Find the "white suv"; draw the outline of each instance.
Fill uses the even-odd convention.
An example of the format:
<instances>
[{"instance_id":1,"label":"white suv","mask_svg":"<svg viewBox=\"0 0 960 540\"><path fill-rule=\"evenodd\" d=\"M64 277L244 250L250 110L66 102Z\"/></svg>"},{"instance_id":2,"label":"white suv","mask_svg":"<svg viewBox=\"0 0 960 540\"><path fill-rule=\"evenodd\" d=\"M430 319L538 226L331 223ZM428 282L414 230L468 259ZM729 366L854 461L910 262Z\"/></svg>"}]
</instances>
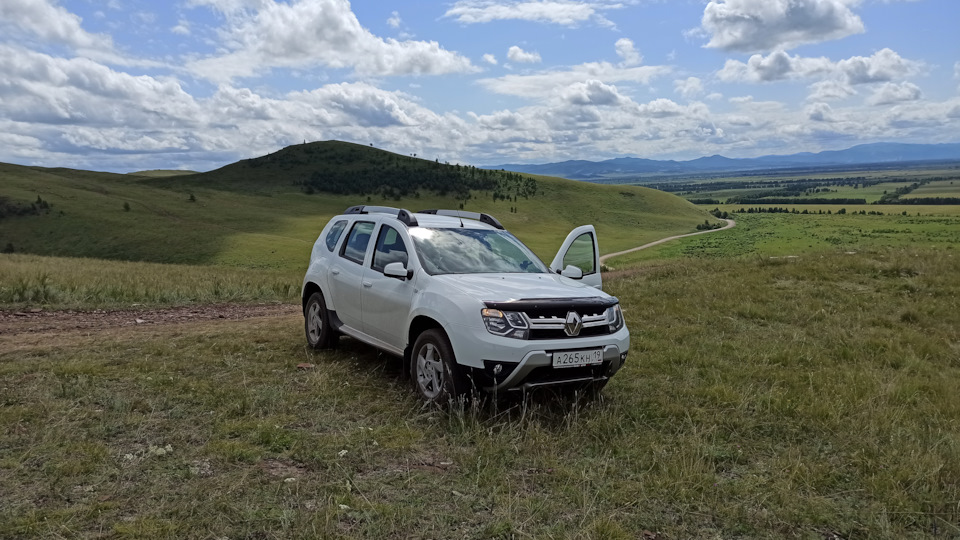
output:
<instances>
[{"instance_id":1,"label":"white suv","mask_svg":"<svg viewBox=\"0 0 960 540\"><path fill-rule=\"evenodd\" d=\"M317 349L335 346L341 333L403 358L421 398L442 404L472 391L524 390L545 385L577 383L601 388L623 365L629 348L629 336L617 298L600 291L599 251L593 225L580 226L568 236L549 268L492 216L463 211L431 210L415 213L388 207L354 206L328 222L314 245L301 292L308 345Z\"/></svg>"}]
</instances>

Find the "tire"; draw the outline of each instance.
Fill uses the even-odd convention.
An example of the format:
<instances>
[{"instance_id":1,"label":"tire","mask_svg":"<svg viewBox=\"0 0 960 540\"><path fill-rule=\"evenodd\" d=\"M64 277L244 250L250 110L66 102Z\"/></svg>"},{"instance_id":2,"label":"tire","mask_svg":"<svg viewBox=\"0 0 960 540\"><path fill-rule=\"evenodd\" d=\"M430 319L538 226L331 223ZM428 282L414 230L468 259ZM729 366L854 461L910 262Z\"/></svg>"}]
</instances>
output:
<instances>
[{"instance_id":1,"label":"tire","mask_svg":"<svg viewBox=\"0 0 960 540\"><path fill-rule=\"evenodd\" d=\"M304 310L304 320L305 332L308 345L314 349L323 349L335 347L338 339L338 335L331 325L329 314L326 308L324 298L321 292L317 291L310 296Z\"/></svg>"},{"instance_id":2,"label":"tire","mask_svg":"<svg viewBox=\"0 0 960 540\"><path fill-rule=\"evenodd\" d=\"M466 392L468 385L456 360L447 336L439 329L430 329L420 334L416 340L411 354L410 367L410 375L415 389L419 397L426 402L444 405L458 401Z\"/></svg>"}]
</instances>

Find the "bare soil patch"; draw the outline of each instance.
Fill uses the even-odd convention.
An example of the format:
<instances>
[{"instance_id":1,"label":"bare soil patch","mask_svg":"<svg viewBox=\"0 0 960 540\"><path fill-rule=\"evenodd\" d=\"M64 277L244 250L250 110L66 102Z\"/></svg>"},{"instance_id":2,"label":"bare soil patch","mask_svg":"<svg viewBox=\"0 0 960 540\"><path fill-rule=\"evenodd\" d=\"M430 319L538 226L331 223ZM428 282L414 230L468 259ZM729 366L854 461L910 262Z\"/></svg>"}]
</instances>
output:
<instances>
[{"instance_id":1,"label":"bare soil patch","mask_svg":"<svg viewBox=\"0 0 960 540\"><path fill-rule=\"evenodd\" d=\"M0 336L38 333L61 332L90 329L94 330L112 328L175 324L223 319L232 320L240 320L263 317L282 317L300 313L300 307L294 304L207 304L166 308L80 311L76 310L52 311L36 309L21 311L0 310Z\"/></svg>"}]
</instances>

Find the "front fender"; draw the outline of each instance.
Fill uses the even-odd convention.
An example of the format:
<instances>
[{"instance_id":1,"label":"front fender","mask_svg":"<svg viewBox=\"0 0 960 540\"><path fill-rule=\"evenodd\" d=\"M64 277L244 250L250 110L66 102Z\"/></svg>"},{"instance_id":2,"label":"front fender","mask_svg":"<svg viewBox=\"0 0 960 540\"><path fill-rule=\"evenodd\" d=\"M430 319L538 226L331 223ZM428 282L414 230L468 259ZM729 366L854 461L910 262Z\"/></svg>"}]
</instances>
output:
<instances>
[{"instance_id":1,"label":"front fender","mask_svg":"<svg viewBox=\"0 0 960 540\"><path fill-rule=\"evenodd\" d=\"M480 312L483 307L482 303L472 297L452 291L429 291L422 294L418 299L417 305L411 312L408 328L419 317L425 317L434 321L443 329L449 340L459 363L473 367L482 367L482 361L475 359L469 353L470 334L478 328L484 328ZM411 346L415 337L411 336L411 342L406 345Z\"/></svg>"}]
</instances>

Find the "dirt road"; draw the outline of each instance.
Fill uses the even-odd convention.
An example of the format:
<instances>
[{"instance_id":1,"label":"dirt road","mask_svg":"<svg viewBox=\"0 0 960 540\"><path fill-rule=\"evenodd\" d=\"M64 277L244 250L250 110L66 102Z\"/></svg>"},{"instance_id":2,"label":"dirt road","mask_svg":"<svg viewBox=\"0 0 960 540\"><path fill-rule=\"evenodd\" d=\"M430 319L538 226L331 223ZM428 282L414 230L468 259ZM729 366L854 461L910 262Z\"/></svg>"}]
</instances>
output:
<instances>
[{"instance_id":1,"label":"dirt road","mask_svg":"<svg viewBox=\"0 0 960 540\"><path fill-rule=\"evenodd\" d=\"M707 230L681 235L677 235L665 238L623 251L607 254L600 257L600 262L603 263L612 258L648 248L673 240L686 237L717 232L733 228L737 223L731 219L724 219L728 223L723 228Z\"/></svg>"},{"instance_id":2,"label":"dirt road","mask_svg":"<svg viewBox=\"0 0 960 540\"><path fill-rule=\"evenodd\" d=\"M165 308L80 311L52 311L44 310L6 311L0 310L0 336L6 337L19 334L36 333L65 332L78 330L146 326L221 319L238 320L261 317L278 317L294 315L301 312L297 304L211 304Z\"/></svg>"}]
</instances>

